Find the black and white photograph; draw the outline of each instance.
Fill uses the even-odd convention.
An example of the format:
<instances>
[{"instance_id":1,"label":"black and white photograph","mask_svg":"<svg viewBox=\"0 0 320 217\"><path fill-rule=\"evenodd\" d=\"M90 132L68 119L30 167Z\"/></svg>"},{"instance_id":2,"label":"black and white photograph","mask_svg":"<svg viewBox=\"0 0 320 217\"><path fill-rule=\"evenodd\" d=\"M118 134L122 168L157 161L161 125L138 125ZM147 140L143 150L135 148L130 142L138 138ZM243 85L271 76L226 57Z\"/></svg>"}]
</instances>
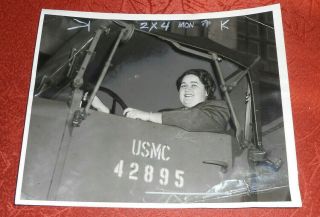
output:
<instances>
[{"instance_id":1,"label":"black and white photograph","mask_svg":"<svg viewBox=\"0 0 320 217\"><path fill-rule=\"evenodd\" d=\"M259 8L206 14L146 15L89 13L69 11L43 10L40 17L23 139L15 204L38 205L116 207L184 208L199 207L215 208L232 207L292 207L301 206L301 202L298 184L296 159L290 99L280 6L274 5Z\"/></svg>"}]
</instances>

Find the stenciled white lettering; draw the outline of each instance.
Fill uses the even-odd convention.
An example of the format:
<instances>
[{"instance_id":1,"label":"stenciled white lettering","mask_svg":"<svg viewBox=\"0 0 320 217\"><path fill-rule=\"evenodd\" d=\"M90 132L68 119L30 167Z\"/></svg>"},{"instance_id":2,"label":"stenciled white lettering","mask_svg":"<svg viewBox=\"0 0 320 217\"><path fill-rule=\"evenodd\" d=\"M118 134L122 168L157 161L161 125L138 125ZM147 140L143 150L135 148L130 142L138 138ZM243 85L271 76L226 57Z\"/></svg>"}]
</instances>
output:
<instances>
[{"instance_id":1,"label":"stenciled white lettering","mask_svg":"<svg viewBox=\"0 0 320 217\"><path fill-rule=\"evenodd\" d=\"M142 143L142 151L143 151L145 152L141 152L141 156L144 157L149 157L150 153L149 149L150 147L150 143L145 141Z\"/></svg>"},{"instance_id":2,"label":"stenciled white lettering","mask_svg":"<svg viewBox=\"0 0 320 217\"><path fill-rule=\"evenodd\" d=\"M169 156L165 157L165 153L168 153L164 151L166 151L167 148L168 152L170 151L170 147L166 145L162 147L162 151L161 154L162 160L167 161L171 160L170 159L170 157Z\"/></svg>"},{"instance_id":3,"label":"stenciled white lettering","mask_svg":"<svg viewBox=\"0 0 320 217\"><path fill-rule=\"evenodd\" d=\"M170 159L169 154L170 150L170 146L167 145L157 144L153 142L144 141L136 139L133 139L132 146L132 154L136 156L140 156L146 158L156 159L158 160L169 161Z\"/></svg>"},{"instance_id":4,"label":"stenciled white lettering","mask_svg":"<svg viewBox=\"0 0 320 217\"><path fill-rule=\"evenodd\" d=\"M139 139L139 144L136 145L136 141L137 140L133 139L132 152L133 155L139 155L140 153L141 146L141 142Z\"/></svg>"},{"instance_id":5,"label":"stenciled white lettering","mask_svg":"<svg viewBox=\"0 0 320 217\"><path fill-rule=\"evenodd\" d=\"M152 146L150 158L158 158L159 161L161 157L161 144L158 144L157 148L156 148L154 143L152 143Z\"/></svg>"}]
</instances>

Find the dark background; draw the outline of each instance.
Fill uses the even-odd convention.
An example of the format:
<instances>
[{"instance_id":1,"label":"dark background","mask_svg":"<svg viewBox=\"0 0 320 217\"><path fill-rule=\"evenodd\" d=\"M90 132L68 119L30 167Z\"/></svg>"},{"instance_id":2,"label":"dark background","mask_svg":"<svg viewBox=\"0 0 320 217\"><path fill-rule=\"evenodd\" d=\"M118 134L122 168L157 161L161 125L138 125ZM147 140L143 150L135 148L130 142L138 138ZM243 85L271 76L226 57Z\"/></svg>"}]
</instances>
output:
<instances>
[{"instance_id":1,"label":"dark background","mask_svg":"<svg viewBox=\"0 0 320 217\"><path fill-rule=\"evenodd\" d=\"M200 61L191 56L185 60L171 49L169 44L145 35L136 31L128 43L123 43L117 51L105 80L102 85L114 91L127 102L128 106L146 110L155 111L165 108L173 108L181 106L178 100L178 94L175 87L175 81L181 73L191 68L203 68L212 72L210 61ZM243 53L256 55L262 57L257 71L259 75L257 79L260 86L260 93L257 102L261 104L261 123L265 125L277 119L282 117L281 97L275 38L272 12L253 15L227 18L203 20L167 21L126 21L133 23L137 29L152 33L164 31L188 37L204 37L232 49ZM47 60L66 46L76 37L79 31L86 31L86 28L81 28L70 31L66 28L82 25L77 20L87 23L96 21L83 18L64 17L46 15L44 21L38 64L38 70L47 71L46 64ZM142 85L138 82L151 83L148 87L140 88L145 89L150 86L150 90L154 89L155 93L145 94L143 89L141 93L135 91ZM107 105L111 105L107 97L98 93ZM167 97L167 101L160 99L162 95ZM139 102L139 97L144 97L143 102ZM71 54L71 48L64 51ZM56 63L56 69L63 63ZM102 48L107 45L97 45ZM238 98L243 98L240 92ZM134 86L130 85L134 79Z\"/></svg>"}]
</instances>

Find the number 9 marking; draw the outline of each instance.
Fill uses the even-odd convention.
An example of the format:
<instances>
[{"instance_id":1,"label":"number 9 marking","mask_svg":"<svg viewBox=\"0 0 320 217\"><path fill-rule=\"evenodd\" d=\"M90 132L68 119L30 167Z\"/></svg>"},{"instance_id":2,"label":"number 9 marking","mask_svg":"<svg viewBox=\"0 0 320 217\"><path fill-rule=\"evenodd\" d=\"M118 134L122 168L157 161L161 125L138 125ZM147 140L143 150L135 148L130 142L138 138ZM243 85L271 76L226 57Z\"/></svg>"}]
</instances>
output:
<instances>
[{"instance_id":1,"label":"number 9 marking","mask_svg":"<svg viewBox=\"0 0 320 217\"><path fill-rule=\"evenodd\" d=\"M168 185L169 179L169 170L166 168L161 168L160 173L160 178L159 183L162 185Z\"/></svg>"}]
</instances>

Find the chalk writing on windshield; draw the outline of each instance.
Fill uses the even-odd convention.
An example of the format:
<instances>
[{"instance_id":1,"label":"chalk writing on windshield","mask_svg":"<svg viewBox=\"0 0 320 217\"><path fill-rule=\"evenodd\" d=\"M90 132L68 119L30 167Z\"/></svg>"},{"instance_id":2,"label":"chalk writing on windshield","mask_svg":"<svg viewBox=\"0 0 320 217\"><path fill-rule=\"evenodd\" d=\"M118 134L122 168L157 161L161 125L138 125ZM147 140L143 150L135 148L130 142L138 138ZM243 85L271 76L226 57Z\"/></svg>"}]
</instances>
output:
<instances>
[{"instance_id":1,"label":"chalk writing on windshield","mask_svg":"<svg viewBox=\"0 0 320 217\"><path fill-rule=\"evenodd\" d=\"M191 29L200 27L203 28L207 28L211 26L212 25L219 25L221 31L229 30L229 28L228 24L230 20L231 19L222 19L218 21L214 21L206 19L207 20L187 21L145 21L137 22L138 26L139 29L145 31L150 32L159 30L164 31L169 31L171 27L172 28L185 29Z\"/></svg>"}]
</instances>

